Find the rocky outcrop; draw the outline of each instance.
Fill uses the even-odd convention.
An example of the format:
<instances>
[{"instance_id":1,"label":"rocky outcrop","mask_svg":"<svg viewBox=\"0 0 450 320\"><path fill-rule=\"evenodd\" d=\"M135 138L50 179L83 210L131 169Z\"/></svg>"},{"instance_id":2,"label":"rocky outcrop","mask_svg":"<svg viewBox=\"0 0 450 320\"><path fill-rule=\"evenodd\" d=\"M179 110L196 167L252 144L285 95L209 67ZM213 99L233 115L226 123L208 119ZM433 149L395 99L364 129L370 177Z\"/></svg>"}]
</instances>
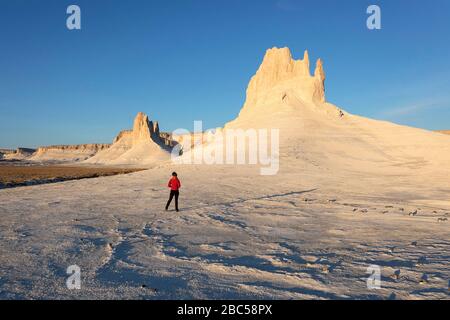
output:
<instances>
[{"instance_id":1,"label":"rocky outcrop","mask_svg":"<svg viewBox=\"0 0 450 320\"><path fill-rule=\"evenodd\" d=\"M7 160L24 160L28 158L35 153L36 149L26 148L17 148L16 150L0 149L0 159Z\"/></svg>"},{"instance_id":2,"label":"rocky outcrop","mask_svg":"<svg viewBox=\"0 0 450 320\"><path fill-rule=\"evenodd\" d=\"M267 101L272 97L277 88L288 88L293 90L303 101L325 103L325 75L322 60L317 60L315 71L312 77L310 73L310 66L309 55L307 51L304 52L303 60L294 60L288 48L273 48L267 50L262 63L255 75L252 78L248 86L246 96L246 101L242 110L244 112L258 107L258 105ZM287 94L281 91L281 99L285 98Z\"/></svg>"},{"instance_id":3,"label":"rocky outcrop","mask_svg":"<svg viewBox=\"0 0 450 320\"><path fill-rule=\"evenodd\" d=\"M267 50L261 64L256 73L251 79L247 88L245 102L237 118L226 124L223 129L242 128L275 128L286 127L285 123L295 118L297 124L291 128L295 131L306 117L313 118L317 115L340 121L346 119L346 113L334 105L326 101L325 92L325 84L326 76L322 60L318 59L315 64L314 72L311 76L310 67L310 60L308 51L304 52L303 59L295 60L292 56L289 48L275 48Z\"/></svg>"},{"instance_id":4,"label":"rocky outcrop","mask_svg":"<svg viewBox=\"0 0 450 320\"><path fill-rule=\"evenodd\" d=\"M178 143L171 133L163 132L159 132L159 136L160 138L163 142L165 146L170 147L170 148L175 146Z\"/></svg>"},{"instance_id":5,"label":"rocky outcrop","mask_svg":"<svg viewBox=\"0 0 450 320\"><path fill-rule=\"evenodd\" d=\"M153 125L153 132L157 135L161 134L160 133L159 126L159 124L156 120Z\"/></svg>"},{"instance_id":6,"label":"rocky outcrop","mask_svg":"<svg viewBox=\"0 0 450 320\"><path fill-rule=\"evenodd\" d=\"M165 146L169 147L173 147L177 142L172 138L172 134L165 132L160 132L159 125L158 121L153 121L149 120L148 116L141 112L139 112L135 118L132 130L123 130L117 135L113 141L113 145L114 144L122 140L131 140L130 148L131 147L138 144L142 142L148 142L152 141Z\"/></svg>"},{"instance_id":7,"label":"rocky outcrop","mask_svg":"<svg viewBox=\"0 0 450 320\"><path fill-rule=\"evenodd\" d=\"M9 149L0 149L0 159L2 159L7 155L14 153L15 153L15 150Z\"/></svg>"},{"instance_id":8,"label":"rocky outcrop","mask_svg":"<svg viewBox=\"0 0 450 320\"><path fill-rule=\"evenodd\" d=\"M148 119L148 116L141 112L139 112L135 118L132 133L132 142L133 146L139 144L140 142L151 141L152 139L153 132L154 128L153 126L153 122Z\"/></svg>"},{"instance_id":9,"label":"rocky outcrop","mask_svg":"<svg viewBox=\"0 0 450 320\"><path fill-rule=\"evenodd\" d=\"M39 154L51 151L72 151L89 152L93 152L95 153L102 150L106 149L110 147L110 144L81 144L79 145L56 145L39 147L36 152L36 154Z\"/></svg>"},{"instance_id":10,"label":"rocky outcrop","mask_svg":"<svg viewBox=\"0 0 450 320\"><path fill-rule=\"evenodd\" d=\"M131 138L132 134L132 130L121 130L118 135L114 138L113 143L114 144L121 140L121 139L125 139L129 137Z\"/></svg>"},{"instance_id":11,"label":"rocky outcrop","mask_svg":"<svg viewBox=\"0 0 450 320\"><path fill-rule=\"evenodd\" d=\"M108 149L99 153L86 161L87 163L125 165L146 165L169 159L171 148L176 144L171 135L160 131L158 122L152 122L145 113L139 112L133 121L133 130L123 130L116 136L111 147Z\"/></svg>"},{"instance_id":12,"label":"rocky outcrop","mask_svg":"<svg viewBox=\"0 0 450 320\"><path fill-rule=\"evenodd\" d=\"M316 80L315 83L313 96L313 100L322 102L323 104L325 101L325 73L323 68L323 64L321 59L318 59L316 66L315 73L314 71L314 76Z\"/></svg>"}]
</instances>

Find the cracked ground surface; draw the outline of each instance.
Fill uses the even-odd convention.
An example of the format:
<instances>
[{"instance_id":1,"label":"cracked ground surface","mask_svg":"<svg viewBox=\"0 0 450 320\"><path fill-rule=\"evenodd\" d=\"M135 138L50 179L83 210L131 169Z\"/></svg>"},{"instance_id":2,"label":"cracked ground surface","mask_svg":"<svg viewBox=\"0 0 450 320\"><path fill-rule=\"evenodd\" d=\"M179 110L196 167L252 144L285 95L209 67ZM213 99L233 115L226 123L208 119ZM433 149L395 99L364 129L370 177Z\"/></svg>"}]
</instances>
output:
<instances>
[{"instance_id":1,"label":"cracked ground surface","mask_svg":"<svg viewBox=\"0 0 450 320\"><path fill-rule=\"evenodd\" d=\"M450 204L444 199L449 190L447 184L440 188L417 188L418 183L402 177L388 177L373 183L371 176L360 175L352 186L341 177L330 177L287 170L274 177L259 177L257 169L189 166L176 168L183 182L180 200L181 212L163 210L168 194L165 186L171 167L162 167L121 176L107 177L12 189L0 190L0 299L217 299L221 298L290 299L310 298L315 299L449 299L450 265ZM82 290L67 290L66 285L66 268L77 264L81 269ZM381 271L382 289L372 290L367 289L367 267L378 264Z\"/></svg>"}]
</instances>

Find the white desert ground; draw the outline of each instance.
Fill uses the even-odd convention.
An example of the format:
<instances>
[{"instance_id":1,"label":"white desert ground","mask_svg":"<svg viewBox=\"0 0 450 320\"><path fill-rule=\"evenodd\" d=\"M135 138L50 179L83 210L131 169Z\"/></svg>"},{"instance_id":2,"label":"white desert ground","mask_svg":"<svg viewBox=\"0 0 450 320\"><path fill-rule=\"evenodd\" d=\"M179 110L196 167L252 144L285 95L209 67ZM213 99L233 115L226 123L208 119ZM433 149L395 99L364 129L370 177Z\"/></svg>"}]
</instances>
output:
<instances>
[{"instance_id":1,"label":"white desert ground","mask_svg":"<svg viewBox=\"0 0 450 320\"><path fill-rule=\"evenodd\" d=\"M157 135L159 128L141 113L136 119L133 130L122 132L110 147L100 151L86 161L87 165L145 165L150 169L130 174L0 190L0 298L5 299L272 299L450 299L450 136L443 134L355 116L327 102L324 89L325 74L321 62L317 63L314 75L310 75L308 54L301 60L293 60L289 49L269 49L260 68L249 84L246 101L239 116L219 130L272 128L279 129L279 171L273 175L261 175L261 165L182 164L168 160L167 145ZM170 173L176 170L183 184L180 193L180 212L163 210L169 193L166 186ZM66 268L77 264L81 269L81 290L68 290ZM381 271L381 289L367 288L367 267L378 265ZM205 151L218 145L215 139L204 143ZM180 159L192 156L190 152L185 152Z\"/></svg>"}]
</instances>

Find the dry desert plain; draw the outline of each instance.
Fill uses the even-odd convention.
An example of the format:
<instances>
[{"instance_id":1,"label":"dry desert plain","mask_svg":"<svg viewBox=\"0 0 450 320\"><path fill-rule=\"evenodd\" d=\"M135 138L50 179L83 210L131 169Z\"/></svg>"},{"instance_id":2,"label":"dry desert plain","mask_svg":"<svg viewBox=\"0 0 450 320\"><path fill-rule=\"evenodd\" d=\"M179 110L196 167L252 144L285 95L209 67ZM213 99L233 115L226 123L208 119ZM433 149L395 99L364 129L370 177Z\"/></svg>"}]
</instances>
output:
<instances>
[{"instance_id":1,"label":"dry desert plain","mask_svg":"<svg viewBox=\"0 0 450 320\"><path fill-rule=\"evenodd\" d=\"M279 147L275 151L280 168L271 175L261 175L261 165L184 164L170 159L167 148L171 144L162 140L158 127L143 114L137 116L132 130L121 132L110 147L97 153L82 163L108 166L130 164L143 166L148 169L127 174L0 190L0 299L218 299L222 298L289 299L449 299L450 263L450 135L369 119L348 113L325 100L325 74L322 62L318 60L314 73L310 74L308 53L300 60L294 60L288 48L268 50L261 66L248 85L246 101L238 117L216 132L239 128L247 130L270 128L279 130ZM179 213L163 210L168 195L167 180L175 169L182 182ZM78 265L81 271L81 289L72 291L66 287L67 267ZM374 265L381 271L381 285L378 290L366 285ZM223 147L219 138L202 144L206 151ZM190 158L198 148L180 155L180 160Z\"/></svg>"}]
</instances>

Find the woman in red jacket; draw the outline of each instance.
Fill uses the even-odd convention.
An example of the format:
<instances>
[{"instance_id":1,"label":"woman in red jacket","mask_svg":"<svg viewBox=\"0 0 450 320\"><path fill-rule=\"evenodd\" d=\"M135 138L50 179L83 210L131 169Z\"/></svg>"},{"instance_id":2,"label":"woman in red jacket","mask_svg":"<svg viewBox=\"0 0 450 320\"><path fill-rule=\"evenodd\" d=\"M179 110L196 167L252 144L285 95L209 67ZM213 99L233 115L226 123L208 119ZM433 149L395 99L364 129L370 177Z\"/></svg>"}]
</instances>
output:
<instances>
[{"instance_id":1,"label":"woman in red jacket","mask_svg":"<svg viewBox=\"0 0 450 320\"><path fill-rule=\"evenodd\" d=\"M173 172L172 174L172 178L169 180L168 185L171 191L170 192L170 196L166 206L165 209L167 211L172 200L174 196L175 198L175 206L177 213L179 210L178 205L179 191L180 187L181 189L181 183L177 176L177 172Z\"/></svg>"}]
</instances>

